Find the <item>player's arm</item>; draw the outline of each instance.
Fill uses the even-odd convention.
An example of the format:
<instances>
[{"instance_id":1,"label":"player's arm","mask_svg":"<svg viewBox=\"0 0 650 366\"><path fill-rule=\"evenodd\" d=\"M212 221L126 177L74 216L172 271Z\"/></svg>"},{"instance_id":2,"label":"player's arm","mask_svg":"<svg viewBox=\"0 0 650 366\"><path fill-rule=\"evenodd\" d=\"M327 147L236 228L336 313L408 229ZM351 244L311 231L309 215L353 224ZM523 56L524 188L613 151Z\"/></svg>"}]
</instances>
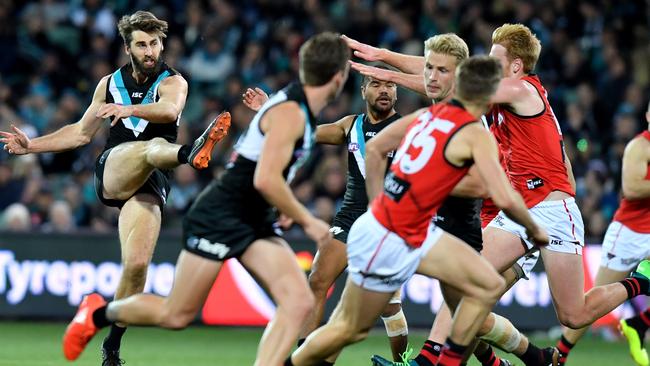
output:
<instances>
[{"instance_id":1,"label":"player's arm","mask_svg":"<svg viewBox=\"0 0 650 366\"><path fill-rule=\"evenodd\" d=\"M563 151L564 156L565 158L564 160L565 166L567 173L569 182L571 186L575 193L576 187L576 182L574 174L572 169L572 165L565 151Z\"/></svg>"},{"instance_id":2,"label":"player's arm","mask_svg":"<svg viewBox=\"0 0 650 366\"><path fill-rule=\"evenodd\" d=\"M316 142L322 144L326 144L339 145L345 143L347 134L356 115L350 115L344 117L337 121L332 123L324 124L318 126L316 132Z\"/></svg>"},{"instance_id":3,"label":"player's arm","mask_svg":"<svg viewBox=\"0 0 650 366\"><path fill-rule=\"evenodd\" d=\"M490 102L496 104L512 104L523 101L530 91L523 80L511 78L502 78L498 86L497 90L490 99Z\"/></svg>"},{"instance_id":4,"label":"player's arm","mask_svg":"<svg viewBox=\"0 0 650 366\"><path fill-rule=\"evenodd\" d=\"M497 148L495 143L487 131L481 126L477 124L474 126L469 126L464 129L466 140L469 144L471 150L471 154L477 167L477 169L487 188L488 193L496 206L503 210L507 216L527 229L528 236L538 245L544 245L548 244L548 235L531 217L521 195L514 190L509 181L498 160Z\"/></svg>"},{"instance_id":5,"label":"player's arm","mask_svg":"<svg viewBox=\"0 0 650 366\"><path fill-rule=\"evenodd\" d=\"M113 117L111 125L114 125L123 118L132 116L145 119L151 123L176 123L184 107L188 91L188 87L187 83L183 77L179 75L175 75L166 78L161 82L158 88L159 100L154 103L131 105L121 105L113 103L104 105L97 113L98 117L104 118Z\"/></svg>"},{"instance_id":6,"label":"player's arm","mask_svg":"<svg viewBox=\"0 0 650 366\"><path fill-rule=\"evenodd\" d=\"M260 123L266 137L254 175L254 186L270 204L274 206L283 214L292 219L303 227L305 231L313 240L318 241L326 240L329 234L327 224L316 218L298 201L291 191L282 173L291 161L294 145L304 134L303 112L295 102L288 102L277 106L267 112Z\"/></svg>"},{"instance_id":7,"label":"player's arm","mask_svg":"<svg viewBox=\"0 0 650 366\"><path fill-rule=\"evenodd\" d=\"M383 188L384 176L386 171L387 157L388 153L397 149L405 134L409 126L418 115L422 113L425 109L421 109L417 111L402 117L388 126L367 142L365 151L366 183L367 194L370 202L381 192Z\"/></svg>"},{"instance_id":8,"label":"player's arm","mask_svg":"<svg viewBox=\"0 0 650 366\"><path fill-rule=\"evenodd\" d=\"M421 94L426 95L423 79L423 68L416 74L405 73L400 71L388 70L360 63L349 61L351 68L363 75L371 77L371 78L383 81L388 81L407 88Z\"/></svg>"},{"instance_id":9,"label":"player's arm","mask_svg":"<svg viewBox=\"0 0 650 366\"><path fill-rule=\"evenodd\" d=\"M346 135L355 116L347 116L335 122L318 126L316 132L316 143L329 144L339 145L345 142ZM261 107L269 98L267 94L261 89L256 87L254 88L248 88L242 95L242 103L250 109L258 112Z\"/></svg>"},{"instance_id":10,"label":"player's arm","mask_svg":"<svg viewBox=\"0 0 650 366\"><path fill-rule=\"evenodd\" d=\"M650 157L648 144L645 139L636 138L629 142L624 151L622 169L622 187L624 198L632 200L643 199L650 197L650 180L645 179L647 173Z\"/></svg>"},{"instance_id":11,"label":"player's arm","mask_svg":"<svg viewBox=\"0 0 650 366\"><path fill-rule=\"evenodd\" d=\"M345 40L348 45L353 52L355 56L367 61L380 61L392 66L407 74L421 74L424 67L424 57L418 56L406 55L383 48L378 48L358 41L344 35L340 36Z\"/></svg>"},{"instance_id":12,"label":"player's arm","mask_svg":"<svg viewBox=\"0 0 650 366\"><path fill-rule=\"evenodd\" d=\"M9 151L10 153L19 155L31 153L54 152L59 152L73 149L88 144L101 126L103 119L98 117L97 113L102 106L105 105L106 95L106 88L109 76L106 76L100 80L95 90L92 101L82 117L78 122L67 125L52 133L39 137L30 140L25 133L16 127L12 126L13 133L5 132L0 132L0 141L6 144L4 149Z\"/></svg>"},{"instance_id":13,"label":"player's arm","mask_svg":"<svg viewBox=\"0 0 650 366\"><path fill-rule=\"evenodd\" d=\"M475 198L488 198L488 192L486 187L481 177L475 164L470 169L468 173L454 188L451 193L452 196L460 197Z\"/></svg>"}]
</instances>

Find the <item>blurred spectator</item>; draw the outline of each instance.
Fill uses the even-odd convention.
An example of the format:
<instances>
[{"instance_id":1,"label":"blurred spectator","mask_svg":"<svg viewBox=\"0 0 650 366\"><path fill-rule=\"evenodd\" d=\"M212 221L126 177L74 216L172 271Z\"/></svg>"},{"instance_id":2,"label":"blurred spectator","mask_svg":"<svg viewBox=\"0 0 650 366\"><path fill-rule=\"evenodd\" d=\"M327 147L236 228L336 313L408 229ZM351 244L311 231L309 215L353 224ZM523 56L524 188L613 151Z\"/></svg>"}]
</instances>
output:
<instances>
[{"instance_id":1,"label":"blurred spectator","mask_svg":"<svg viewBox=\"0 0 650 366\"><path fill-rule=\"evenodd\" d=\"M48 216L48 221L42 225L42 229L44 232L65 233L71 232L75 230L75 224L70 205L65 201L56 201L50 205Z\"/></svg>"},{"instance_id":2,"label":"blurred spectator","mask_svg":"<svg viewBox=\"0 0 650 366\"><path fill-rule=\"evenodd\" d=\"M240 103L240 96L246 87L258 86L271 93L296 79L299 45L313 33L331 29L373 44L413 54L422 54L423 40L437 33L456 32L465 39L472 53L488 53L493 29L505 22L523 22L537 34L543 47L536 71L548 87L549 99L563 131L567 155L571 160L578 185L577 196L591 242L601 241L602 229L618 203L622 151L629 139L646 126L643 118L650 95L650 6L645 1L554 1L496 0L480 2L465 0L446 1L434 0L406 1L385 0L347 1L192 0L163 2L80 0L72 2L54 1L0 2L0 44L4 50L0 58L0 130L8 130L13 123L34 137L78 120L100 79L129 61L115 23L123 15L145 6L171 23L162 58L185 75L190 83L188 100L180 122L178 139L182 144L192 140L217 113L228 108L234 117L230 135L218 145L210 171L195 172L185 167L177 168L164 224L178 229L180 216L206 183L222 171L239 136L247 129L253 113ZM30 209L31 224L54 226L48 217L55 200L66 200L74 226L107 232L117 225L115 210L101 205L94 196L93 173L95 158L105 143L108 123L104 123L94 142L78 151L20 159L0 153L0 211L19 201ZM345 187L346 149L322 147L294 181L297 198L322 218L331 217ZM363 107L359 92L359 78L352 77L340 98L317 117L323 122L332 122ZM404 115L430 102L416 94L401 91L396 109Z\"/></svg>"},{"instance_id":3,"label":"blurred spectator","mask_svg":"<svg viewBox=\"0 0 650 366\"><path fill-rule=\"evenodd\" d=\"M0 227L2 230L13 231L21 231L25 232L31 230L31 222L29 212L27 208L22 204L18 203L14 203L6 208L2 216L2 221Z\"/></svg>"}]
</instances>

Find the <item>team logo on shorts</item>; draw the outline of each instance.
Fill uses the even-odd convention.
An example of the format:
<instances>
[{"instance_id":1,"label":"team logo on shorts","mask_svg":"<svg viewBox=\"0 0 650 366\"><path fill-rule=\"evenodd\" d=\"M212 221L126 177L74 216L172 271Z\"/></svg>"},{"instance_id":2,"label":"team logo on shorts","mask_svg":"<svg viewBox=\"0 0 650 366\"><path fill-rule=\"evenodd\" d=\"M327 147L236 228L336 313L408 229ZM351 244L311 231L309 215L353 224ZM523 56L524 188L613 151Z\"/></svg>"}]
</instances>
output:
<instances>
[{"instance_id":1,"label":"team logo on shorts","mask_svg":"<svg viewBox=\"0 0 650 366\"><path fill-rule=\"evenodd\" d=\"M359 150L359 144L355 142L352 142L348 144L348 151L350 152L354 152Z\"/></svg>"}]
</instances>

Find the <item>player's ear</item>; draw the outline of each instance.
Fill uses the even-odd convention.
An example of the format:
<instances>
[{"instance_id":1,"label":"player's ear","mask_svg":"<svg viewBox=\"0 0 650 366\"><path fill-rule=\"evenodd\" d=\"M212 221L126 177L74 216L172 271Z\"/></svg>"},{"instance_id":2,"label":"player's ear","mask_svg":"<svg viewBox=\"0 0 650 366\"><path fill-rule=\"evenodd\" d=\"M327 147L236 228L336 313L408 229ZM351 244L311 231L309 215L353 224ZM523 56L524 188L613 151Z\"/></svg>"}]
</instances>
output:
<instances>
[{"instance_id":1,"label":"player's ear","mask_svg":"<svg viewBox=\"0 0 650 366\"><path fill-rule=\"evenodd\" d=\"M128 55L130 56L130 47L129 45L125 43L124 46L124 52Z\"/></svg>"}]
</instances>

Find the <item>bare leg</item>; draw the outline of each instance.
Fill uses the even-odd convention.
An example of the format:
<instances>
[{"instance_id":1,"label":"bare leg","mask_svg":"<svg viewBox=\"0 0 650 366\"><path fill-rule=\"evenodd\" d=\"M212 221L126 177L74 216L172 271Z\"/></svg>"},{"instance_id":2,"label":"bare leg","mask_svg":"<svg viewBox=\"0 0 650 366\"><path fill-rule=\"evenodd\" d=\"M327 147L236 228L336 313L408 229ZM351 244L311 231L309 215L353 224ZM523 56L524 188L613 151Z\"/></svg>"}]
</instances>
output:
<instances>
[{"instance_id":1,"label":"bare leg","mask_svg":"<svg viewBox=\"0 0 650 366\"><path fill-rule=\"evenodd\" d=\"M123 270L118 287L115 294L115 299L120 299L143 291L148 267L159 235L161 219L161 212L158 198L148 194L137 194L127 201L120 212L118 228L121 246Z\"/></svg>"},{"instance_id":2,"label":"bare leg","mask_svg":"<svg viewBox=\"0 0 650 366\"><path fill-rule=\"evenodd\" d=\"M268 289L277 305L276 313L271 321L267 326L259 344L255 365L260 366L265 365L274 366L282 364L297 338L301 326L313 308L314 300L303 272L295 259L295 255L286 242L278 237L273 239L257 240L249 247L241 258L242 264Z\"/></svg>"},{"instance_id":3,"label":"bare leg","mask_svg":"<svg viewBox=\"0 0 650 366\"><path fill-rule=\"evenodd\" d=\"M182 145L172 144L161 138L155 138L147 141L137 141L125 143L115 146L110 152L106 161L103 185L103 193L106 198L122 200L130 198L146 181L155 168L170 169L179 165L177 154Z\"/></svg>"},{"instance_id":4,"label":"bare leg","mask_svg":"<svg viewBox=\"0 0 650 366\"><path fill-rule=\"evenodd\" d=\"M464 295L455 311L450 338L455 344L468 346L505 287L505 282L489 263L458 238L445 233L439 240L423 257L417 271L428 276L437 278L446 284L456 289Z\"/></svg>"},{"instance_id":5,"label":"bare leg","mask_svg":"<svg viewBox=\"0 0 650 366\"><path fill-rule=\"evenodd\" d=\"M594 287L584 294L584 276L582 264L582 259L581 255L554 252L542 247L541 252L548 277L549 284L557 314L561 323L569 328L576 329L586 326L612 310L629 298L625 288L621 283L616 283Z\"/></svg>"},{"instance_id":6,"label":"bare leg","mask_svg":"<svg viewBox=\"0 0 650 366\"><path fill-rule=\"evenodd\" d=\"M315 365L332 354L338 354L347 345L358 342L366 338L368 333L391 298L392 293L375 292L363 289L348 279L344 291L338 304L327 324L312 332L303 345L294 352L291 357L293 364L297 366Z\"/></svg>"},{"instance_id":7,"label":"bare leg","mask_svg":"<svg viewBox=\"0 0 650 366\"><path fill-rule=\"evenodd\" d=\"M347 259L346 244L336 239L332 239L320 248L316 254L313 264L312 271L309 277L309 285L315 297L315 304L313 312L310 313L300 333L299 338L304 339L319 326L323 318L327 297L327 293L336 279L344 270L347 265Z\"/></svg>"},{"instance_id":8,"label":"bare leg","mask_svg":"<svg viewBox=\"0 0 650 366\"><path fill-rule=\"evenodd\" d=\"M401 288L393 296L381 315L381 317L385 325L393 358L396 361L401 361L401 354L405 352L408 345L408 327L402 310L401 301Z\"/></svg>"},{"instance_id":9,"label":"bare leg","mask_svg":"<svg viewBox=\"0 0 650 366\"><path fill-rule=\"evenodd\" d=\"M167 298L149 294L139 294L120 300L109 303L107 310L107 316L109 320L122 322L135 325L155 325L172 329L180 329L186 327L194 318L206 299L217 275L222 266L222 262L213 261L183 250L180 255L177 264L173 287L170 294Z\"/></svg>"},{"instance_id":10,"label":"bare leg","mask_svg":"<svg viewBox=\"0 0 650 366\"><path fill-rule=\"evenodd\" d=\"M563 333L563 337L558 341L557 346L561 353L561 361L563 365L571 350L589 329L589 326L578 329L574 329L566 328ZM606 267L600 266L595 279L594 286L600 286L617 282L622 280L629 275L629 271L623 272L615 271Z\"/></svg>"}]
</instances>

